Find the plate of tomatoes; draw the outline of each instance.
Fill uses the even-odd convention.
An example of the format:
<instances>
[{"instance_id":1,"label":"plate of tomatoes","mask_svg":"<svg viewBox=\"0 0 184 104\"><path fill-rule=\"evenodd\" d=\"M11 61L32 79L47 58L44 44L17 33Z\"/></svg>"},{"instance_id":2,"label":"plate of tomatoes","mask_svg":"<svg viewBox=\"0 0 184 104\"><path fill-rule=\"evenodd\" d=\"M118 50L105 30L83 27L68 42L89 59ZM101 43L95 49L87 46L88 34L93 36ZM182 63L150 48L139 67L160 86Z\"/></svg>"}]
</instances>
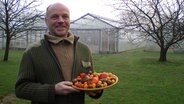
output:
<instances>
[{"instance_id":1,"label":"plate of tomatoes","mask_svg":"<svg viewBox=\"0 0 184 104\"><path fill-rule=\"evenodd\" d=\"M73 84L73 87L79 90L100 90L108 88L114 85L118 82L118 77L114 74L107 72L98 73L96 72L91 72L87 73L80 73L77 77L72 80Z\"/></svg>"}]
</instances>

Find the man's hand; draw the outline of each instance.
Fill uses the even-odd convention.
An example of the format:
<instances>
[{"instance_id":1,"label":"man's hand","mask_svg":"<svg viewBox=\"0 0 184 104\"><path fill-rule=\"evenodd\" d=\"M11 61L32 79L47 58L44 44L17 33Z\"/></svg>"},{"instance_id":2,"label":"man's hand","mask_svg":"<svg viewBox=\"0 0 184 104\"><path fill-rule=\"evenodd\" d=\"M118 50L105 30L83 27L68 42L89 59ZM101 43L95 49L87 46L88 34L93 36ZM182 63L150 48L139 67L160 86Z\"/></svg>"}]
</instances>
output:
<instances>
[{"instance_id":1,"label":"man's hand","mask_svg":"<svg viewBox=\"0 0 184 104\"><path fill-rule=\"evenodd\" d=\"M55 90L56 94L59 94L66 95L73 92L79 92L79 90L75 89L72 87L73 83L69 81L64 81L57 83L55 86Z\"/></svg>"}]
</instances>

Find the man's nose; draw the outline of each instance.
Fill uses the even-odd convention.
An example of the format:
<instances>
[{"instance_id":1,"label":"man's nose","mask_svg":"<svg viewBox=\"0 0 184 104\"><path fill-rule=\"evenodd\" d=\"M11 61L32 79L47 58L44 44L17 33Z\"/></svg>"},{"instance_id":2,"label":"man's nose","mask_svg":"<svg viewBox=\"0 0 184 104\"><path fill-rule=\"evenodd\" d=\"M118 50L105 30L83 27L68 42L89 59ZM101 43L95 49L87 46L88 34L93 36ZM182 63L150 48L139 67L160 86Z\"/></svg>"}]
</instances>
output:
<instances>
[{"instance_id":1,"label":"man's nose","mask_svg":"<svg viewBox=\"0 0 184 104\"><path fill-rule=\"evenodd\" d=\"M64 22L64 20L62 16L59 16L58 22Z\"/></svg>"}]
</instances>

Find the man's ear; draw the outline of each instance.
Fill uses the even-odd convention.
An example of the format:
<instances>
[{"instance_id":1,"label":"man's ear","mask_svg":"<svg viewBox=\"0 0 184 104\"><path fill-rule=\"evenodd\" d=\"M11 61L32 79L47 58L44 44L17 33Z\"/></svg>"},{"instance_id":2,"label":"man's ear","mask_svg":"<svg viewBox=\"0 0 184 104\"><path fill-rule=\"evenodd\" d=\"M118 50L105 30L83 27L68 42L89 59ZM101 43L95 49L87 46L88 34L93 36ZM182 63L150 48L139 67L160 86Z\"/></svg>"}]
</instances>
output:
<instances>
[{"instance_id":1,"label":"man's ear","mask_svg":"<svg viewBox=\"0 0 184 104\"><path fill-rule=\"evenodd\" d=\"M47 22L47 18L45 16L45 20L44 18L46 25L49 24Z\"/></svg>"}]
</instances>

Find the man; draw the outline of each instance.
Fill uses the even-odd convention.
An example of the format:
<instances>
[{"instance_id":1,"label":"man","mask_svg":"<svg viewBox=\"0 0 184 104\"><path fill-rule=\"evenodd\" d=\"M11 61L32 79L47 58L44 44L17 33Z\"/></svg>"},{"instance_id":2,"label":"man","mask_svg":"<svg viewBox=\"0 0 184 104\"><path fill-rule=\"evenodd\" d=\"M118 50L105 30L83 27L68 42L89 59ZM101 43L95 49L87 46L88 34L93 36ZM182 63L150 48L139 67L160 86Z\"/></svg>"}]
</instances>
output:
<instances>
[{"instance_id":1,"label":"man","mask_svg":"<svg viewBox=\"0 0 184 104\"><path fill-rule=\"evenodd\" d=\"M68 32L70 27L70 13L68 8L64 5L60 3L56 3L51 5L47 8L45 19L49 31L42 40L34 44L27 48L23 55L20 65L20 69L18 75L17 81L15 87L15 92L17 97L25 99L31 100L32 104L84 104L84 98L85 92L77 90L72 87L72 79L74 78L82 72L86 72L93 71L92 57L90 51L87 46L83 44L78 41L79 38L73 35L72 33ZM86 92L90 97L94 98L98 98L102 95L103 91L101 89L100 91Z\"/></svg>"}]
</instances>

